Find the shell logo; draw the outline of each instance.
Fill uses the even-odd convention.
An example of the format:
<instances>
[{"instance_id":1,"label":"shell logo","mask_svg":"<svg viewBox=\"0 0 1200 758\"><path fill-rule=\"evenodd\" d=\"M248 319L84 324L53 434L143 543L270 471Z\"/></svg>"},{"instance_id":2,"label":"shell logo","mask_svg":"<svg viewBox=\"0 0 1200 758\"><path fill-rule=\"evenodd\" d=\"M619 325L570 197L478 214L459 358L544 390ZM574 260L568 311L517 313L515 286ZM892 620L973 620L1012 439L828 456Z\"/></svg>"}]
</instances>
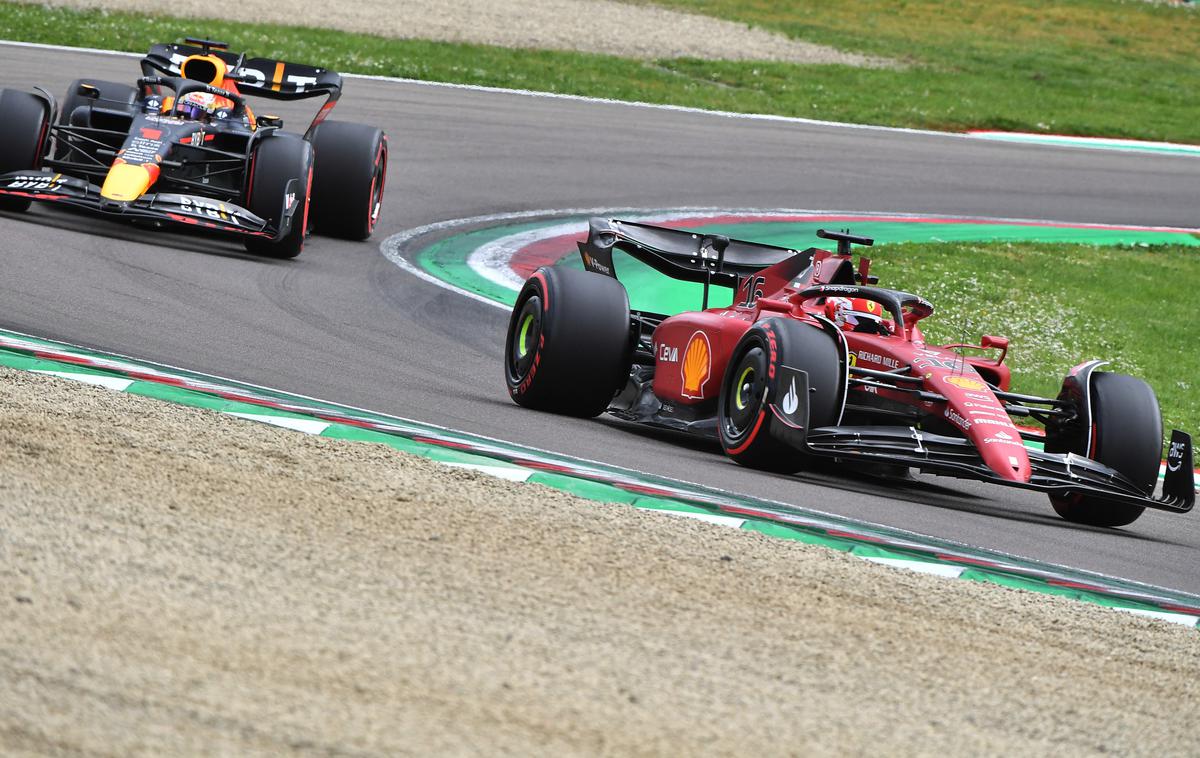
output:
<instances>
[{"instance_id":1,"label":"shell logo","mask_svg":"<svg viewBox=\"0 0 1200 758\"><path fill-rule=\"evenodd\" d=\"M700 331L696 331L689 340L681 362L681 372L683 381L682 396L693 399L704 399L704 388L711 374L711 348L707 335Z\"/></svg>"},{"instance_id":2,"label":"shell logo","mask_svg":"<svg viewBox=\"0 0 1200 758\"><path fill-rule=\"evenodd\" d=\"M951 376L942 378L945 383L967 390L982 391L987 389L986 385L979 380L964 376Z\"/></svg>"}]
</instances>

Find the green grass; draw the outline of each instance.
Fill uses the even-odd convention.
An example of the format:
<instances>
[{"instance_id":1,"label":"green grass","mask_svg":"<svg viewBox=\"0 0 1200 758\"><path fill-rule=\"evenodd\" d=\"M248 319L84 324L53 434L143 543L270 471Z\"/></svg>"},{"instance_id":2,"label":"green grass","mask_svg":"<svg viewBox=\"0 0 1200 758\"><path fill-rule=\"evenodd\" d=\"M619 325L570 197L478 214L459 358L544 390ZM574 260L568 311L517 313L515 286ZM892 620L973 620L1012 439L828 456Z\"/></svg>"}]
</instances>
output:
<instances>
[{"instance_id":1,"label":"green grass","mask_svg":"<svg viewBox=\"0 0 1200 758\"><path fill-rule=\"evenodd\" d=\"M1200 81L1200 17L1190 8L1109 0L805 0L785 4L768 0L654 0L657 4L736 20L798 38L912 63L912 69L898 72L862 72L825 83L817 106L849 111L849 102L858 103L858 120L952 129L982 128L1161 139L1200 142L1200 110L1189 95ZM705 65L686 64L695 73ZM1139 123L1148 117L1159 123Z\"/></svg>"},{"instance_id":2,"label":"green grass","mask_svg":"<svg viewBox=\"0 0 1200 758\"><path fill-rule=\"evenodd\" d=\"M1012 369L1014 391L1054 396L1067 369L1083 361L1097 358L1113 361L1106 369L1143 377L1157 391L1166 426L1200 434L1200 341L1196 336L1196 292L1200 290L1200 257L1194 247L1164 246L1140 248L1024 243L963 243L890 245L871 249L872 272L880 276L882 285L921 294L935 304L936 312L922 323L928 343L973 342L982 334L1008 336L1012 342L1007 362Z\"/></svg>"},{"instance_id":3,"label":"green grass","mask_svg":"<svg viewBox=\"0 0 1200 758\"><path fill-rule=\"evenodd\" d=\"M256 54L326 65L341 71L539 90L747 112L761 112L835 120L938 129L1009 129L1200 143L1200 108L1193 93L1200 92L1200 15L1183 9L1145 3L1102 0L804 0L787 4L760 0L660 0L660 4L746 22L802 39L901 61L901 69L859 69L845 66L703 61L678 59L643 62L607 56L388 39L366 35L214 20L188 20L0 3L0 36L18 40L143 51L151 44L204 33Z\"/></svg>"}]
</instances>

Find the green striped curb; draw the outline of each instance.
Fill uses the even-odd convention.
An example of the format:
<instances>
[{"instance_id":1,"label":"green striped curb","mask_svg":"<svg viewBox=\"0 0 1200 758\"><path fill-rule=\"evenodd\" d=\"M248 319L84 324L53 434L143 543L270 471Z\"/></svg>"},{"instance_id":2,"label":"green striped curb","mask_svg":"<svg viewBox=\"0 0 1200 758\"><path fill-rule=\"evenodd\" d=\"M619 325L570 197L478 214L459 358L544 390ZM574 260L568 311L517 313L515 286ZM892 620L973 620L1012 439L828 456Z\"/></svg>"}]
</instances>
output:
<instances>
[{"instance_id":1,"label":"green striped curb","mask_svg":"<svg viewBox=\"0 0 1200 758\"><path fill-rule=\"evenodd\" d=\"M652 475L280 391L0 330L0 366L47 374L187 406L208 409L234 417L330 438L379 443L436 461L516 481L542 484L600 502L624 503L645 510L691 518L850 553L869 561L939 575L1062 596L1194 627L1200 624L1200 597L1082 571L1060 567L892 528Z\"/></svg>"},{"instance_id":2,"label":"green striped curb","mask_svg":"<svg viewBox=\"0 0 1200 758\"><path fill-rule=\"evenodd\" d=\"M1200 145L1124 139L1085 137L1062 135L1013 132L980 131L966 132L969 137L996 141L1025 144L1033 144L1060 147L1071 147L1164 154L1200 156Z\"/></svg>"}]
</instances>

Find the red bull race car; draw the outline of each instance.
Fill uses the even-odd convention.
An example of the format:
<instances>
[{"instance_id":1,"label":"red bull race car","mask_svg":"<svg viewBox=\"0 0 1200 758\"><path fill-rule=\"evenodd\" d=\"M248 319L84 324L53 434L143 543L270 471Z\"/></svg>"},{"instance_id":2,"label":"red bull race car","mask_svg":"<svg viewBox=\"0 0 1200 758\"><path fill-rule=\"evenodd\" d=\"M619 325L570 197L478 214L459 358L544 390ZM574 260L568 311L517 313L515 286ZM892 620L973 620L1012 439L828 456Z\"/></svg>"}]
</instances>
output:
<instances>
[{"instance_id":1,"label":"red bull race car","mask_svg":"<svg viewBox=\"0 0 1200 758\"><path fill-rule=\"evenodd\" d=\"M0 90L0 210L24 212L34 200L91 211L114 218L162 224L180 224L240 236L249 252L283 258L296 257L310 231L351 239L366 239L377 224L385 185L388 150L386 134L374 126L325 120L343 90L341 76L327 69L230 53L224 43L188 38L185 44L156 44L141 61L143 76L131 85L85 78L74 82L61 105L47 91ZM284 131L280 117L256 114L246 99L250 96L278 100L326 99L304 134Z\"/></svg>"},{"instance_id":2,"label":"red bull race car","mask_svg":"<svg viewBox=\"0 0 1200 758\"><path fill-rule=\"evenodd\" d=\"M814 248L801 251L619 220L593 219L587 240L579 244L584 270L558 266L541 267L525 284L511 313L505 352L505 379L511 398L526 407L586 418L605 412L629 421L715 437L728 457L745 466L787 473L833 461L854 462L888 475L905 475L911 469L1045 492L1058 515L1071 522L1112 528L1134 522L1148 507L1182 514L1192 509L1195 497L1191 437L1180 431L1170 433L1162 491L1156 493L1163 447L1163 428L1156 394L1142 379L1101 370L1103 361L1085 362L1069 371L1056 398L1037 397L1011 391L1007 338L983 335L978 344L931 345L925 342L919 322L933 313L933 305L919 295L878 287L866 256L854 260L852 245L871 246L872 239L822 229L817 236L837 242L837 252ZM676 279L703 284L702 309L669 316L630 309L626 289L616 278L616 250ZM733 288L735 301L728 307L708 308L710 286ZM1025 446L1024 440L1042 441L1044 450Z\"/></svg>"}]
</instances>

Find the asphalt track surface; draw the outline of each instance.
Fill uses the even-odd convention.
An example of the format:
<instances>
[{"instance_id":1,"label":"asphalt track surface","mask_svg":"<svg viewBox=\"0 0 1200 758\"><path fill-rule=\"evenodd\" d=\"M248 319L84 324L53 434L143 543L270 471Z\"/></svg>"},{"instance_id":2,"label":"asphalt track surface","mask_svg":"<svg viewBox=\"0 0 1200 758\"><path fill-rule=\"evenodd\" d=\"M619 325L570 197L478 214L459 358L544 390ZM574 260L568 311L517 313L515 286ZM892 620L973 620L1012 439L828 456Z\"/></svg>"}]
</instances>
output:
<instances>
[{"instance_id":1,"label":"asphalt track surface","mask_svg":"<svg viewBox=\"0 0 1200 758\"><path fill-rule=\"evenodd\" d=\"M1200 162L1190 158L997 143L945 136L771 121L403 83L349 79L334 117L381 125L390 136L391 162L381 225L372 241L357 244L315 237L295 261L268 261L246 256L237 242L141 229L39 206L23 215L0 213L0 326L594 459L1183 591L1200 592L1200 517L1150 512L1122 531L1069 526L1055 516L1043 496L974 483L925 477L900 489L845 475L774 476L736 467L711 448L607 422L564 419L516 408L506 396L500 372L506 314L415 278L383 258L377 244L392 233L447 219L531 209L597 207L788 207L1009 217L1077 222L1196 226ZM138 74L134 58L0 46L0 86L27 88L39 83L61 97L71 80L82 75L129 82ZM294 129L314 107L259 106L258 110L281 113ZM1181 349L1196 349L1194 332L1180 332Z\"/></svg>"}]
</instances>

